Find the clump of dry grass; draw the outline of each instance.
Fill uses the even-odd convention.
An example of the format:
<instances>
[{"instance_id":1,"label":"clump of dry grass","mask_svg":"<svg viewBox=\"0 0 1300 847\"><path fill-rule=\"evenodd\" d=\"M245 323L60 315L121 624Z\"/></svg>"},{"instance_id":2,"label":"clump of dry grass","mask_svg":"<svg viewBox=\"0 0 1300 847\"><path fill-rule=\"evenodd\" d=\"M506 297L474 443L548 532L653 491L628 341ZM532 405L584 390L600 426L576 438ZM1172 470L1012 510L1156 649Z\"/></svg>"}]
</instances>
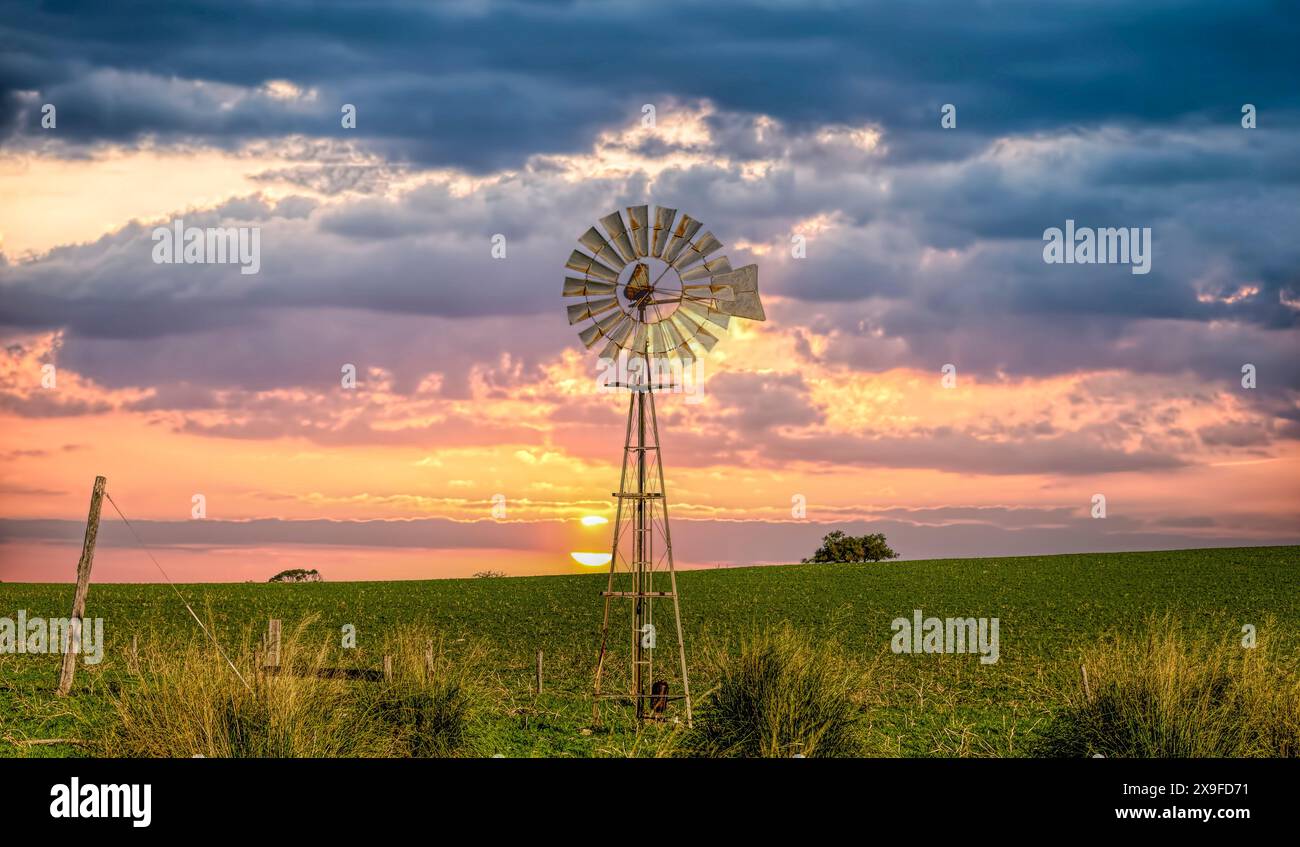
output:
<instances>
[{"instance_id":1,"label":"clump of dry grass","mask_svg":"<svg viewBox=\"0 0 1300 847\"><path fill-rule=\"evenodd\" d=\"M231 658L249 685L240 680L208 641L196 638L176 648L154 650L141 655L139 673L111 697L115 718L102 732L98 745L102 755L140 757L359 757L456 755L470 748L471 721L487 688L477 684L479 652L471 651L454 662L435 635L411 630L390 638L394 669L392 681L361 681L320 677L333 652L327 645L310 646L303 635L309 621L281 637L281 673L259 673L254 651L247 647ZM413 645L431 645L433 661L426 663L426 650Z\"/></svg>"},{"instance_id":2,"label":"clump of dry grass","mask_svg":"<svg viewBox=\"0 0 1300 847\"><path fill-rule=\"evenodd\" d=\"M1040 752L1048 755L1130 757L1300 757L1300 673L1294 658L1286 659L1268 634L1277 628L1272 622L1261 626L1258 646L1244 649L1237 640L1217 642L1191 635L1169 616L1149 619L1146 633L1136 638L1122 639L1085 651L1081 659L1089 680L1086 689L1081 675L1063 694L1066 704L1043 736Z\"/></svg>"},{"instance_id":3,"label":"clump of dry grass","mask_svg":"<svg viewBox=\"0 0 1300 847\"><path fill-rule=\"evenodd\" d=\"M364 705L364 720L380 727L391 743L390 755L409 757L444 757L478 753L474 729L486 715L485 705L490 698L484 672L484 650L476 645L466 646L454 659L444 637L414 627L399 631L388 639L385 654L392 656L392 679L382 684L366 687L358 697Z\"/></svg>"},{"instance_id":4,"label":"clump of dry grass","mask_svg":"<svg viewBox=\"0 0 1300 847\"><path fill-rule=\"evenodd\" d=\"M867 686L865 670L840 656L833 645L822 643L788 625L753 633L743 641L736 655L712 649L710 659L716 683L702 701L693 729L683 736L680 751L688 755L728 757L852 757L866 754L864 712L859 702Z\"/></svg>"}]
</instances>

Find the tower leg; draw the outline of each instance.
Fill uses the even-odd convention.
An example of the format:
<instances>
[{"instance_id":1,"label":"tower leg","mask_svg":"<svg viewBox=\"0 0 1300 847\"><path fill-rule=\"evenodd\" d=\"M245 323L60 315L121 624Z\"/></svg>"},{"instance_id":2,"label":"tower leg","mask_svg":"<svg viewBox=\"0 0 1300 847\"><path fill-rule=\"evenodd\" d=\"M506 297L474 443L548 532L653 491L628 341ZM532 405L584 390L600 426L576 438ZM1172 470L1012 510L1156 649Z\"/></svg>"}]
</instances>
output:
<instances>
[{"instance_id":1,"label":"tower leg","mask_svg":"<svg viewBox=\"0 0 1300 847\"><path fill-rule=\"evenodd\" d=\"M604 601L604 609L600 645L594 679L593 724L599 726L600 722L599 709L603 668L608 645L610 614L610 605L613 598L615 573L618 562L618 545L623 517L623 498L617 498L616 513L612 538L610 567ZM625 490L627 479L628 459L633 417L633 404L637 401L634 393L630 399L625 437L625 444L620 478L619 491Z\"/></svg>"},{"instance_id":2,"label":"tower leg","mask_svg":"<svg viewBox=\"0 0 1300 847\"><path fill-rule=\"evenodd\" d=\"M666 556L668 566L677 638L686 717L688 727L693 725L692 703L691 699L684 644L685 638L682 626L679 595L676 580L669 518L663 467L663 458L661 448L657 453L660 490L664 495L662 502L663 514L663 529L665 538ZM657 416L652 394L650 400L651 419L655 444L660 445Z\"/></svg>"},{"instance_id":3,"label":"tower leg","mask_svg":"<svg viewBox=\"0 0 1300 847\"><path fill-rule=\"evenodd\" d=\"M642 355L642 376L632 385L625 436L624 453L613 536L610 567L594 683L593 723L599 724L603 676L610 643L610 602L614 599L631 599L630 672L625 695L606 695L632 699L638 721L651 718L664 707L668 693L656 692L653 659L656 637L653 612L655 599L672 598L683 694L685 713L688 726L693 720L682 624L669 525L665 484L649 356ZM656 530L663 534L664 545L660 559L667 562L670 580L670 591L655 591L654 574L658 564L654 540ZM619 558L625 517L623 500L632 499L630 557ZM630 590L615 590L620 561L626 569L624 584L630 583ZM663 505L661 526L656 526L655 501ZM656 468L650 467L651 454Z\"/></svg>"}]
</instances>

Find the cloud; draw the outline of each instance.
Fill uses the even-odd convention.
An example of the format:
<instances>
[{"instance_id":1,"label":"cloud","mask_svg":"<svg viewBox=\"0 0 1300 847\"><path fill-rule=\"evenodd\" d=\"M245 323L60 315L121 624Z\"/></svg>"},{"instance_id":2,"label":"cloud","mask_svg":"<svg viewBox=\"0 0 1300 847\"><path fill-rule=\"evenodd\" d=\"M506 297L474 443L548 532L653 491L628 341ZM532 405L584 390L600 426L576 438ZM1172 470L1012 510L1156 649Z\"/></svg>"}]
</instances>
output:
<instances>
[{"instance_id":1,"label":"cloud","mask_svg":"<svg viewBox=\"0 0 1300 847\"><path fill-rule=\"evenodd\" d=\"M126 30L110 10L80 9L72 16L53 8L7 3L8 40L0 98L27 91L67 103L62 131L82 141L134 141L146 136L205 136L230 142L275 132L339 133L339 105L354 102L360 111L356 132L391 158L484 171L516 166L534 152L572 152L597 130L639 115L640 104L665 96L712 100L728 111L769 114L793 125L888 123L906 139L890 149L900 158L949 159L954 148L933 133L942 103L957 103L962 140L1081 123L1200 123L1251 98L1279 120L1295 120L1296 21L1267 0L1221 5L1206 1L1135 8L1121 4L1002 4L999 14L1016 25L991 26L984 9L956 2L852 5L718 2L703 10L691 3L607 4L456 3L422 6L393 2L310 10L245 2L172 4L135 15ZM9 131L35 134L39 115L28 109L10 120ZM690 20L663 39L633 36L662 30L664 20Z\"/></svg>"}]
</instances>

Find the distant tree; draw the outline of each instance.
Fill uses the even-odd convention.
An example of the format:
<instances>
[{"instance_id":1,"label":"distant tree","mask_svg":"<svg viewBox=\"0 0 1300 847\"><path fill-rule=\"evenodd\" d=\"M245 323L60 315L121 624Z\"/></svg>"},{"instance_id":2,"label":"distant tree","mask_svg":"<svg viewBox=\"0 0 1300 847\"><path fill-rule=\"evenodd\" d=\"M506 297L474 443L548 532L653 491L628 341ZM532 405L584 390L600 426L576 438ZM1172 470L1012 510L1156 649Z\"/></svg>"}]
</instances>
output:
<instances>
[{"instance_id":1,"label":"distant tree","mask_svg":"<svg viewBox=\"0 0 1300 847\"><path fill-rule=\"evenodd\" d=\"M506 576L505 572L492 570L477 571L473 576L476 578L502 578Z\"/></svg>"},{"instance_id":2,"label":"distant tree","mask_svg":"<svg viewBox=\"0 0 1300 847\"><path fill-rule=\"evenodd\" d=\"M824 536L822 546L809 558L803 559L802 563L828 563L832 562L845 563L877 562L882 560L898 558L899 554L894 551L887 545L885 536L881 533L871 534L859 537L847 536L844 532L837 530Z\"/></svg>"},{"instance_id":3,"label":"distant tree","mask_svg":"<svg viewBox=\"0 0 1300 847\"><path fill-rule=\"evenodd\" d=\"M299 568L283 570L268 580L268 582L275 583L294 583L321 582L323 579L319 572L315 569L308 570Z\"/></svg>"}]
</instances>

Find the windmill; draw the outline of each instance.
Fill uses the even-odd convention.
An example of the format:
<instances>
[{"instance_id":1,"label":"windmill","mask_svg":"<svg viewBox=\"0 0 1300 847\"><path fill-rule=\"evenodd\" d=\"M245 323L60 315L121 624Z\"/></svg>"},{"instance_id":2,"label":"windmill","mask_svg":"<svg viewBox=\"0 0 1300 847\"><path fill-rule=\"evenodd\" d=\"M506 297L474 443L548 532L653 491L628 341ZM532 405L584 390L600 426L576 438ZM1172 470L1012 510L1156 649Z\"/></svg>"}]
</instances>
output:
<instances>
[{"instance_id":1,"label":"windmill","mask_svg":"<svg viewBox=\"0 0 1300 847\"><path fill-rule=\"evenodd\" d=\"M570 254L563 291L570 325L587 322L578 335L588 349L600 348L600 358L625 364L626 378L611 384L630 393L619 488L613 495L617 501L599 652L595 671L593 717L597 723L602 699L633 701L638 720L661 719L670 700L684 700L686 721L691 723L691 704L654 393L674 388L657 377L691 366L713 348L733 318L765 321L757 286L757 265L732 269L719 240L698 221L671 208L656 207L652 224L647 204L609 213L578 239L581 249ZM660 640L654 613L656 601L671 601L682 693L673 695L669 680L656 674L654 652ZM624 601L630 605L630 628L624 641L610 641L612 604ZM616 663L609 660L622 642L629 646L628 676L602 691L604 675L617 676Z\"/></svg>"}]
</instances>

